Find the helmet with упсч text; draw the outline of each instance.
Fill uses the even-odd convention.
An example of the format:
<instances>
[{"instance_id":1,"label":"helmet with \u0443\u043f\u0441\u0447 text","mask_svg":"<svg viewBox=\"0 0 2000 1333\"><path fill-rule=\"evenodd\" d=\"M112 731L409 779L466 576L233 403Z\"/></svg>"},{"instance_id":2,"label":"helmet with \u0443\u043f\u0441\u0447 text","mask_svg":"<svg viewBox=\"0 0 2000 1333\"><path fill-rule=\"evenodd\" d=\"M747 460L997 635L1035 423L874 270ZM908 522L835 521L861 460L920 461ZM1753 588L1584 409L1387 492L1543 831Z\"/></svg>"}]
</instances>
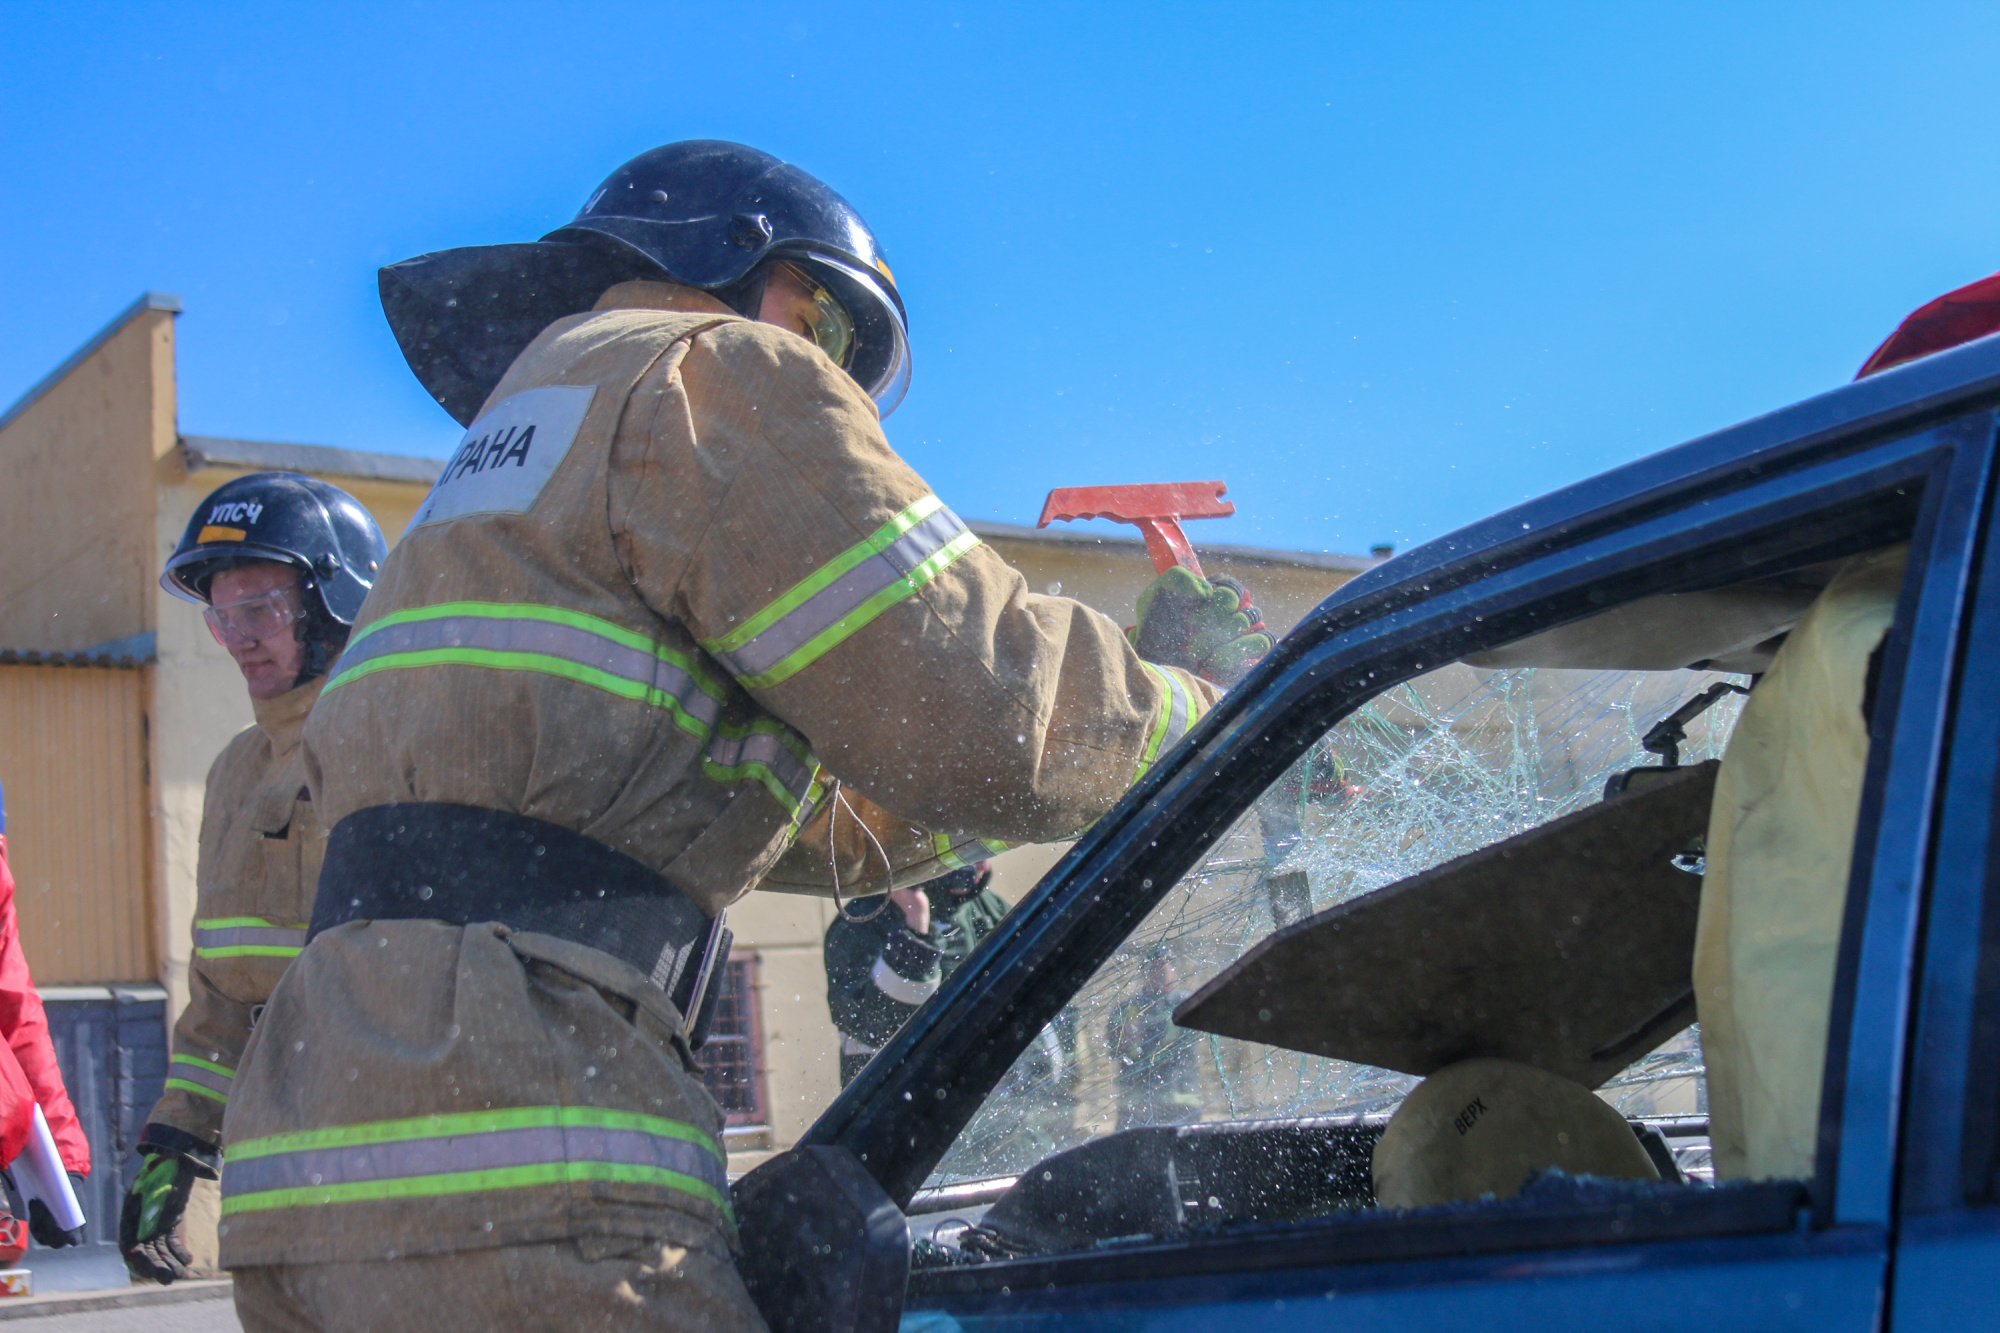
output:
<instances>
[{"instance_id":1,"label":"helmet with \u0443\u043f\u0441\u0447 text","mask_svg":"<svg viewBox=\"0 0 2000 1333\"><path fill-rule=\"evenodd\" d=\"M351 626L387 554L383 535L367 509L342 489L297 472L263 472L225 482L198 505L161 576L162 586L183 599L207 605L211 580L221 568L269 560L298 569L309 615L343 627Z\"/></svg>"},{"instance_id":2,"label":"helmet with \u0443\u043f\u0441\u0447 text","mask_svg":"<svg viewBox=\"0 0 2000 1333\"><path fill-rule=\"evenodd\" d=\"M693 140L652 149L621 166L590 196L575 219L535 243L473 247L436 252L382 268L379 279L385 313L410 366L438 402L468 426L511 362L549 322L588 310L608 287L633 278L669 281L707 291L744 316L756 318L772 263L789 262L838 306L852 333L839 364L889 414L907 389L910 367L906 317L892 274L869 227L847 201L815 177L754 148L722 141Z\"/></svg>"}]
</instances>

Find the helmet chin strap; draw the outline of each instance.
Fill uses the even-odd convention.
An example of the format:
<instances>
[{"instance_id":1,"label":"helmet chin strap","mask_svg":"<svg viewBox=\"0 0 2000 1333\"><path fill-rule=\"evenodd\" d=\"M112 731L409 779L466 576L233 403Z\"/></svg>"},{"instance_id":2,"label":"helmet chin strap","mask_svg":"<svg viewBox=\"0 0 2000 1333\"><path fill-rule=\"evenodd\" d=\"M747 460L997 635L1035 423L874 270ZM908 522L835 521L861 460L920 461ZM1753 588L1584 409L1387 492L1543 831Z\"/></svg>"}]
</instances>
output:
<instances>
[{"instance_id":1,"label":"helmet chin strap","mask_svg":"<svg viewBox=\"0 0 2000 1333\"><path fill-rule=\"evenodd\" d=\"M728 286L710 290L709 294L722 302L744 318L754 321L759 319L772 261L767 259L755 266L749 274Z\"/></svg>"},{"instance_id":2,"label":"helmet chin strap","mask_svg":"<svg viewBox=\"0 0 2000 1333\"><path fill-rule=\"evenodd\" d=\"M301 587L307 612L295 623L295 635L306 648L300 670L292 685L294 689L326 674L348 640L350 628L333 619L324 612L309 580Z\"/></svg>"}]
</instances>

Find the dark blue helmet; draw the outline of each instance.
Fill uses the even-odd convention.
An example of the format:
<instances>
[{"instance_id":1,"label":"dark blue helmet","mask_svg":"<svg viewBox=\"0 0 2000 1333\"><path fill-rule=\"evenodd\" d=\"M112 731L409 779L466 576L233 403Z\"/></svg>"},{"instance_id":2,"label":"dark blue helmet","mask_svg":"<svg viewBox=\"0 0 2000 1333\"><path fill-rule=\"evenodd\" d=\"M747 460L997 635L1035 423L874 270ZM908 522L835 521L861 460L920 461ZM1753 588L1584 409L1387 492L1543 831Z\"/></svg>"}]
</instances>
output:
<instances>
[{"instance_id":1,"label":"dark blue helmet","mask_svg":"<svg viewBox=\"0 0 2000 1333\"><path fill-rule=\"evenodd\" d=\"M206 605L213 574L231 565L257 560L289 564L299 571L308 609L343 627L352 624L387 554L383 535L367 509L342 489L297 472L263 472L228 481L199 503L161 577L162 586L183 599Z\"/></svg>"},{"instance_id":2,"label":"dark blue helmet","mask_svg":"<svg viewBox=\"0 0 2000 1333\"><path fill-rule=\"evenodd\" d=\"M696 140L658 147L621 166L590 196L574 220L535 243L443 250L385 267L378 276L385 313L410 366L435 399L462 424L469 424L507 368L532 339L554 320L589 309L609 286L631 279L667 280L710 292L739 313L756 317L770 260L795 263L840 302L853 325L852 349L842 366L888 415L907 388L910 365L906 313L875 236L851 205L818 179L759 150L724 141Z\"/></svg>"}]
</instances>

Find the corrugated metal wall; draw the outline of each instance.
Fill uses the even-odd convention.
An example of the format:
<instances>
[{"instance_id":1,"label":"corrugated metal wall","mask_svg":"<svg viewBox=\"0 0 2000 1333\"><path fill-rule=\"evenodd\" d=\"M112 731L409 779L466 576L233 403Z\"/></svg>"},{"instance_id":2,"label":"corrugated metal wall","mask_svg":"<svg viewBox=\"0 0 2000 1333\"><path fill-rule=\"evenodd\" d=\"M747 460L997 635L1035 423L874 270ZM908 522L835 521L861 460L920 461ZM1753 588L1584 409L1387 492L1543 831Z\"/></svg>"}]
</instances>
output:
<instances>
[{"instance_id":1,"label":"corrugated metal wall","mask_svg":"<svg viewBox=\"0 0 2000 1333\"><path fill-rule=\"evenodd\" d=\"M17 884L18 915L24 950L38 985L151 981L157 976L153 926L146 721L147 669L0 663L0 791L4 791L9 859Z\"/></svg>"},{"instance_id":2,"label":"corrugated metal wall","mask_svg":"<svg viewBox=\"0 0 2000 1333\"><path fill-rule=\"evenodd\" d=\"M93 1169L80 1197L88 1223L86 1244L115 1252L120 1202L140 1164L134 1148L148 1116L163 1091L168 1062L165 991L156 986L42 988L52 1042L67 1088L90 1145Z\"/></svg>"}]
</instances>

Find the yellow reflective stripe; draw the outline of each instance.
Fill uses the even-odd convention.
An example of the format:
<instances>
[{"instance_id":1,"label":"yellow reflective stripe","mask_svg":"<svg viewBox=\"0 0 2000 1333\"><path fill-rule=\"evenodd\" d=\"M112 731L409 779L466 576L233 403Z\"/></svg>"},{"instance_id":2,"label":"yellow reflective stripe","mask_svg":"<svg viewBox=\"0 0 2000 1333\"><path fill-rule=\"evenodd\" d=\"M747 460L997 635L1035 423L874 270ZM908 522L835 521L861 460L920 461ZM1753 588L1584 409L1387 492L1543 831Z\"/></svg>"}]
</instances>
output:
<instances>
[{"instance_id":1,"label":"yellow reflective stripe","mask_svg":"<svg viewBox=\"0 0 2000 1333\"><path fill-rule=\"evenodd\" d=\"M712 653L733 652L761 634L785 616L797 609L841 575L881 550L917 524L944 508L941 499L934 494L923 497L888 520L866 538L819 567L737 628L722 636L702 642L703 648Z\"/></svg>"},{"instance_id":2,"label":"yellow reflective stripe","mask_svg":"<svg viewBox=\"0 0 2000 1333\"><path fill-rule=\"evenodd\" d=\"M307 936L307 925L303 922L282 923L256 917L198 918L194 928L195 957L205 959L213 959L248 956L295 957L301 952Z\"/></svg>"},{"instance_id":3,"label":"yellow reflective stripe","mask_svg":"<svg viewBox=\"0 0 2000 1333\"><path fill-rule=\"evenodd\" d=\"M328 684L327 692L380 671L446 665L460 665L543 674L588 685L619 697L669 711L678 726L699 738L708 735L708 724L685 709L681 698L651 685L585 664L547 654L493 650L469 647L450 647L381 655L345 669Z\"/></svg>"},{"instance_id":4,"label":"yellow reflective stripe","mask_svg":"<svg viewBox=\"0 0 2000 1333\"><path fill-rule=\"evenodd\" d=\"M430 1198L543 1185L598 1181L654 1185L690 1194L718 1208L733 1223L733 1210L728 1196L705 1181L670 1169L615 1162L576 1161L544 1163L529 1166L315 1186L300 1186L225 1197L221 1211L226 1217L251 1212L306 1206L405 1199Z\"/></svg>"},{"instance_id":5,"label":"yellow reflective stripe","mask_svg":"<svg viewBox=\"0 0 2000 1333\"><path fill-rule=\"evenodd\" d=\"M701 764L705 778L724 785L754 780L796 819L801 806L814 798L817 764L801 736L773 718L738 725L720 721L731 684L699 658L670 649L640 633L583 613L539 605L461 601L395 611L370 624L344 652L340 670L326 687L330 692L380 671L456 666L534 673L569 680L638 703L667 710L680 730L709 743Z\"/></svg>"},{"instance_id":6,"label":"yellow reflective stripe","mask_svg":"<svg viewBox=\"0 0 2000 1333\"><path fill-rule=\"evenodd\" d=\"M194 1094L226 1105L227 1097L223 1094L181 1078L171 1077L165 1080L164 1087Z\"/></svg>"},{"instance_id":7,"label":"yellow reflective stripe","mask_svg":"<svg viewBox=\"0 0 2000 1333\"><path fill-rule=\"evenodd\" d=\"M1144 743L1140 759L1132 780L1136 782L1148 771L1159 755L1177 743L1206 710L1203 695L1183 679L1179 670L1141 661L1142 665L1161 682L1164 688L1158 711Z\"/></svg>"},{"instance_id":8,"label":"yellow reflective stripe","mask_svg":"<svg viewBox=\"0 0 2000 1333\"><path fill-rule=\"evenodd\" d=\"M535 603L519 604L466 600L401 609L387 614L352 636L347 652L371 638L397 626L429 621L465 618L538 621L573 628L643 653L650 653L688 672L700 687L720 700L726 691L726 685L694 660L661 645L648 635L592 615L567 608Z\"/></svg>"},{"instance_id":9,"label":"yellow reflective stripe","mask_svg":"<svg viewBox=\"0 0 2000 1333\"><path fill-rule=\"evenodd\" d=\"M975 839L955 844L946 834L932 834L934 858L952 870L969 869L978 861L1008 850L1011 845L1003 841L988 839ZM965 859L969 852L971 859Z\"/></svg>"},{"instance_id":10,"label":"yellow reflective stripe","mask_svg":"<svg viewBox=\"0 0 2000 1333\"><path fill-rule=\"evenodd\" d=\"M293 1207L434 1197L580 1181L605 1180L650 1184L690 1194L730 1215L725 1159L713 1138L695 1126L641 1113L588 1107L542 1105L321 1128L232 1143L223 1172L224 1214Z\"/></svg>"},{"instance_id":11,"label":"yellow reflective stripe","mask_svg":"<svg viewBox=\"0 0 2000 1333\"><path fill-rule=\"evenodd\" d=\"M339 669L326 687L330 692L379 670L440 665L464 665L537 672L574 680L631 700L669 709L683 729L705 738L728 695L728 684L705 662L656 642L644 634L581 612L541 605L461 601L399 610L371 623L343 652Z\"/></svg>"},{"instance_id":12,"label":"yellow reflective stripe","mask_svg":"<svg viewBox=\"0 0 2000 1333\"><path fill-rule=\"evenodd\" d=\"M693 1125L641 1113L596 1107L536 1106L419 1116L289 1132L230 1143L228 1154L235 1162L275 1154L329 1147L346 1147L448 1137L501 1130L569 1125L636 1130L702 1145L719 1162L727 1159L712 1137Z\"/></svg>"},{"instance_id":13,"label":"yellow reflective stripe","mask_svg":"<svg viewBox=\"0 0 2000 1333\"><path fill-rule=\"evenodd\" d=\"M175 1053L170 1058L169 1077L164 1085L220 1102L225 1102L232 1087L235 1070L211 1060L184 1053ZM181 1070L184 1076L173 1076L176 1069Z\"/></svg>"},{"instance_id":14,"label":"yellow reflective stripe","mask_svg":"<svg viewBox=\"0 0 2000 1333\"><path fill-rule=\"evenodd\" d=\"M769 688L799 673L892 607L910 598L979 542L976 535L966 531L899 580L878 592L765 672L739 679L749 689Z\"/></svg>"},{"instance_id":15,"label":"yellow reflective stripe","mask_svg":"<svg viewBox=\"0 0 2000 1333\"><path fill-rule=\"evenodd\" d=\"M1149 662L1141 661L1144 669L1159 679L1165 688L1157 708L1155 719L1142 746L1141 755L1133 778L1135 782L1148 770L1158 755L1168 728L1173 697L1172 678L1165 670Z\"/></svg>"},{"instance_id":16,"label":"yellow reflective stripe","mask_svg":"<svg viewBox=\"0 0 2000 1333\"><path fill-rule=\"evenodd\" d=\"M796 821L801 807L817 800L817 762L802 738L782 723L766 719L741 727L730 724L720 725L702 762L703 771L712 781L727 784L746 779L757 781Z\"/></svg>"},{"instance_id":17,"label":"yellow reflective stripe","mask_svg":"<svg viewBox=\"0 0 2000 1333\"><path fill-rule=\"evenodd\" d=\"M936 496L926 496L818 569L727 634L701 642L748 689L770 688L796 675L894 606L909 599L977 544L979 539Z\"/></svg>"}]
</instances>

